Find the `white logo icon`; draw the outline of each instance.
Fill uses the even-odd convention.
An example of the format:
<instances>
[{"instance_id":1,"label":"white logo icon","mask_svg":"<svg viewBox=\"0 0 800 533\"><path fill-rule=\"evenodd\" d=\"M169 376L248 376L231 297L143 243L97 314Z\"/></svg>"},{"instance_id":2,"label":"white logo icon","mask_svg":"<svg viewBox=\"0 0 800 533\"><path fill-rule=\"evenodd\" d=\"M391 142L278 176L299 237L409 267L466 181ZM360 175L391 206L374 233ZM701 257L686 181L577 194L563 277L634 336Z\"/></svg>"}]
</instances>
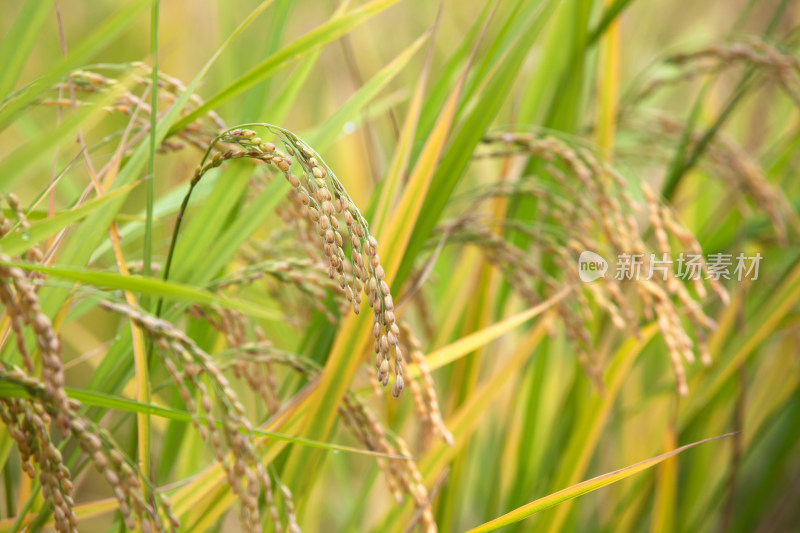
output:
<instances>
[{"instance_id":1,"label":"white logo icon","mask_svg":"<svg viewBox=\"0 0 800 533\"><path fill-rule=\"evenodd\" d=\"M579 278L584 282L591 282L605 276L608 269L608 263L603 257L596 253L591 251L585 251L580 254L578 265Z\"/></svg>"}]
</instances>

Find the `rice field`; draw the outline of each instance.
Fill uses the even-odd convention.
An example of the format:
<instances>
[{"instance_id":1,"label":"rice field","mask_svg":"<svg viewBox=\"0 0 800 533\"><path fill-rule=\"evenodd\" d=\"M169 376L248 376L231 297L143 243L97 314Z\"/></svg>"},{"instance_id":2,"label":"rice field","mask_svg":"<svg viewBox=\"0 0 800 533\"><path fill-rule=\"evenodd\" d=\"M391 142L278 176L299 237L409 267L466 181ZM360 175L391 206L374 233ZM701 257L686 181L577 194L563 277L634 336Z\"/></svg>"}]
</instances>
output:
<instances>
[{"instance_id":1,"label":"rice field","mask_svg":"<svg viewBox=\"0 0 800 533\"><path fill-rule=\"evenodd\" d=\"M4 5L0 31L0 531L375 532L791 532L800 525L800 215L800 64L797 1L736 1L530 0L427 2L408 0L241 0L237 2L173 0L28 0Z\"/></svg>"}]
</instances>

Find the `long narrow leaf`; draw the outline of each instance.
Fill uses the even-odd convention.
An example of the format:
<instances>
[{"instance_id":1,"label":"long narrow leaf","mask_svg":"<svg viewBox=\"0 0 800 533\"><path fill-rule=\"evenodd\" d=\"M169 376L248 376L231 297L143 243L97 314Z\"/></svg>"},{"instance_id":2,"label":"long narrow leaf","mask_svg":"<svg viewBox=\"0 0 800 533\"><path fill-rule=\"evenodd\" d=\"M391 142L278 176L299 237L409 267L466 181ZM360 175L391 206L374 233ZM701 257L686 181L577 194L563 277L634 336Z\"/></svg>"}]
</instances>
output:
<instances>
[{"instance_id":1,"label":"long narrow leaf","mask_svg":"<svg viewBox=\"0 0 800 533\"><path fill-rule=\"evenodd\" d=\"M557 505L563 502L580 496L639 473L683 452L700 445L731 436L734 433L728 433L682 446L674 450L629 466L585 481L539 499L493 520L471 529L468 533L481 533L495 530L519 521L541 511Z\"/></svg>"},{"instance_id":2,"label":"long narrow leaf","mask_svg":"<svg viewBox=\"0 0 800 533\"><path fill-rule=\"evenodd\" d=\"M98 198L89 201L72 209L61 211L53 217L33 223L23 231L10 233L0 238L0 246L6 256L20 256L33 246L49 238L73 223L81 220L97 209L106 204L118 196L126 194L140 183L136 182Z\"/></svg>"},{"instance_id":3,"label":"long narrow leaf","mask_svg":"<svg viewBox=\"0 0 800 533\"><path fill-rule=\"evenodd\" d=\"M306 137L309 144L319 151L324 151L341 132L344 125L358 114L364 106L368 103L400 72L429 37L427 32L411 44L367 82L318 129L313 131Z\"/></svg>"},{"instance_id":4,"label":"long narrow leaf","mask_svg":"<svg viewBox=\"0 0 800 533\"><path fill-rule=\"evenodd\" d=\"M366 20L397 2L399 0L375 0L371 3L353 10L346 14L334 18L291 43L268 58L233 82L216 95L210 98L202 105L175 123L171 131L178 131L206 112L240 94L271 75L287 64L315 49L342 36Z\"/></svg>"},{"instance_id":5,"label":"long narrow leaf","mask_svg":"<svg viewBox=\"0 0 800 533\"><path fill-rule=\"evenodd\" d=\"M12 90L37 39L40 31L52 6L51 2L47 0L30 0L23 4L21 12L17 17L11 30L7 33L0 46L0 65L4 65L0 72L0 101L3 101Z\"/></svg>"},{"instance_id":6,"label":"long narrow leaf","mask_svg":"<svg viewBox=\"0 0 800 533\"><path fill-rule=\"evenodd\" d=\"M128 3L96 29L77 45L71 48L69 54L40 78L35 81L16 94L0 108L0 130L4 129L14 117L16 113L32 102L40 93L59 81L70 71L88 62L88 60L131 24L136 21L136 15L150 4L150 0L135 0Z\"/></svg>"},{"instance_id":7,"label":"long narrow leaf","mask_svg":"<svg viewBox=\"0 0 800 533\"><path fill-rule=\"evenodd\" d=\"M243 300L223 297L212 293L200 290L188 285L131 275L124 275L108 272L94 272L64 267L53 267L29 263L10 262L5 264L32 271L41 272L54 277L75 281L94 286L130 291L136 293L162 297L179 301L209 305L218 305L226 308L238 310L250 315L268 320L279 320L283 317L278 311L266 308Z\"/></svg>"}]
</instances>

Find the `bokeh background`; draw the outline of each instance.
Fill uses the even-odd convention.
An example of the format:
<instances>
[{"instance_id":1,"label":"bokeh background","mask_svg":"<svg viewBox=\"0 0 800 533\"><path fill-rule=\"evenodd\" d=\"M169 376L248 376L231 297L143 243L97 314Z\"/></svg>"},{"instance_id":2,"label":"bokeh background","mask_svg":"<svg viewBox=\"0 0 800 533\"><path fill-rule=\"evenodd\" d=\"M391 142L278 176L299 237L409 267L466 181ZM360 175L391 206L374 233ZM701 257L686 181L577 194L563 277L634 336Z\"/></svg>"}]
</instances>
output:
<instances>
[{"instance_id":1,"label":"bokeh background","mask_svg":"<svg viewBox=\"0 0 800 533\"><path fill-rule=\"evenodd\" d=\"M511 524L504 531L797 531L800 472L800 360L800 279L798 150L800 144L798 2L783 0L688 1L634 0L499 1L490 17L491 5L473 0L436 2L398 1L320 48L304 50L269 77L213 108L227 125L269 121L305 138L325 138L320 153L368 219L411 227L421 246L396 249L407 278L391 286L396 295L405 294L428 264L430 271L402 315L418 334L424 354L459 353L432 372L443 417L454 433L456 446L425 439L408 393L395 402L386 390L372 394L365 363L340 377L376 414L389 435L404 435L421 470L438 531L467 531L534 501L585 480L709 437L738 433L687 451L641 473ZM404 186L445 111L444 102L468 65L467 85L436 164L476 152L479 138L496 131L552 135L597 154L629 182L634 199L645 205L640 184L651 187L707 252L762 253L761 278L751 283L725 282L730 306L712 297L695 299L719 328L710 334L712 365L686 364L690 393L679 397L662 334L640 337L613 328L603 308L592 301L593 318L585 326L608 388L599 391L582 370L568 332L537 317L460 353L453 345L531 307L492 258L498 251L467 240L435 253L432 228L471 209L469 201L499 179L516 182L548 175L528 154L473 159L458 169L453 190L436 185L447 177L433 172L423 193L426 207L442 202L427 227L424 208L406 221L395 200L384 214L373 211L398 150L416 86L428 75L419 126L412 139ZM408 497L396 504L374 458L335 450L295 452L297 443L268 454L271 472L294 492L298 520L304 531L409 531L424 524ZM28 146L41 148L28 162L3 166L2 194L15 193L36 221L73 207L90 182L81 159L42 197L56 168L60 173L77 154L74 136L50 142L69 114L36 101L14 115L0 130L0 165ZM118 350L118 372L103 364L127 322L97 307L96 298L121 299L122 293L91 285L57 310L68 386L136 400L131 354ZM213 452L187 423L153 416L151 441L156 484L169 493L183 492L185 530L234 531L240 529L236 502L221 484L192 484L213 462ZM161 0L158 30L158 69L188 85L227 38L262 1ZM195 90L208 101L265 59L329 21L337 10L354 11L369 3L275 0L217 59ZM252 319L278 348L309 358L329 371L352 320L330 297L324 302L337 318L333 325L292 292L269 284L245 289L236 295L285 315L278 321ZM48 10L13 88L20 91L58 65L65 45L68 54L130 2L62 0ZM198 190L186 218L197 236L207 230L207 240L180 242L177 257L187 262L186 274L203 270L203 256L245 210L254 194L245 190L213 219L215 195L228 174L221 172ZM170 205L153 220L153 262L164 265L178 203L203 153L192 147L155 156L154 198ZM86 60L87 64L153 63L149 3ZM25 501L38 525L48 524L47 510L19 470L19 458L7 436L0 447L4 461L0 529L9 530ZM119 516L92 506L112 497L101 476L86 468L76 482L76 503L88 512L81 531L119 530ZM113 216L123 230L122 250L128 262L142 261L146 187L137 186ZM110 162L118 145L104 140L126 127L127 116L110 114L94 119L82 129L97 169ZM94 407L90 416L110 431L132 458L137 455L135 414ZM328 432L315 429L315 413L305 412L297 425L277 429L290 435L365 448L338 420ZM371 97L360 99L340 125L338 113L391 63L434 26L435 31ZM538 228L565 225L548 214L561 206L538 203L514 211L495 203L485 211L523 220ZM273 244L272 260L296 251L275 236L285 225L278 213L269 212L247 241ZM174 321L212 355L226 349L225 339L200 320L181 316ZM76 269L119 272L112 245L105 238ZM153 367L153 403L181 409L162 367ZM241 378L235 386L256 423L274 420ZM557 271L547 253L514 235L506 237L546 272ZM288 372L277 372L281 400L290 405L305 383ZM0 37L8 36L27 2L2 2ZM710 66L693 73L674 57L704 50ZM631 290L627 296L643 330L653 321ZM370 346L351 344L349 357L371 361ZM44 287L66 291L72 281L50 277ZM217 275L231 272L247 261L233 255ZM483 23L489 21L471 64L466 60ZM4 361L16 358L4 323ZM510 74L502 69L521 48L521 62ZM473 144L462 138L477 123L483 128ZM494 84L501 75L510 80L499 92ZM720 138L728 151L712 151ZM381 241L381 254L397 244ZM113 387L97 381L113 374ZM645 221L642 238L654 239ZM531 281L544 300L549 293ZM693 154L697 160L675 172ZM679 317L689 329L685 307ZM50 263L63 264L57 252Z\"/></svg>"}]
</instances>

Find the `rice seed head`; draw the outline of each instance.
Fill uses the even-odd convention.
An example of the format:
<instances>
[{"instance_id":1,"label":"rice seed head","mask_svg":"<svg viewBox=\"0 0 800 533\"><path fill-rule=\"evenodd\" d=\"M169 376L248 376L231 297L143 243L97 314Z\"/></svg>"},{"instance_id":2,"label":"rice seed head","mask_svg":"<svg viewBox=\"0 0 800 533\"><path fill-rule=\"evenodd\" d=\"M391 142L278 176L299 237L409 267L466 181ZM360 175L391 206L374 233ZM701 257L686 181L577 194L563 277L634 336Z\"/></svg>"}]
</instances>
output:
<instances>
[{"instance_id":1,"label":"rice seed head","mask_svg":"<svg viewBox=\"0 0 800 533\"><path fill-rule=\"evenodd\" d=\"M316 151L288 130L265 124L259 126L278 137L286 149L286 155L264 142L249 125L226 130L217 138L219 142L240 147L242 151L233 151L227 158L247 157L257 159L274 166L284 174L299 198L307 205L306 217L321 239L321 247L328 264L329 279L337 279L340 287L356 315L360 312L362 290L367 296L367 302L373 309L374 322L386 335L395 322L394 307L384 269L380 263L377 240L370 234L366 221L351 200L336 176ZM228 153L217 151L209 163L201 163L201 174L208 168L225 160ZM294 162L300 167L302 176L288 173ZM347 242L340 231L342 219L349 236ZM389 371L379 376L381 383L387 386ZM394 390L402 391L403 380L395 380ZM389 351L397 344L397 333L395 333ZM344 251L345 241L351 247L351 254ZM347 262L349 273L344 269Z\"/></svg>"},{"instance_id":2,"label":"rice seed head","mask_svg":"<svg viewBox=\"0 0 800 533\"><path fill-rule=\"evenodd\" d=\"M490 152L484 156L523 154L541 159L554 186L546 189L521 183L502 183L476 198L472 208L461 217L445 224L436 232L453 240L473 243L487 251L486 257L505 274L518 294L531 305L541 303L541 294L532 288L542 284L545 294L552 294L566 281L581 288L554 306L577 356L589 378L602 390L598 361L594 355L592 334L585 325L592 320L588 295L606 312L616 327L630 329L638 337L636 309L640 309L646 320L656 315L661 320L659 330L668 347L680 395L687 392L682 360L692 363L698 350L703 361L709 361L704 339L714 325L703 312L699 303L704 298L706 285L715 291L724 304L728 301L727 294L716 279L693 279L698 298L693 297L681 281L670 272L662 279L635 282L635 291L623 291L623 281L607 277L590 285L579 281L576 257L585 250L611 250L611 254L636 254L644 258L642 272L650 271L650 253L655 250L664 258L675 256L671 243L676 239L698 256L701 252L692 235L679 224L667 206L645 184L642 188L644 205L636 204L626 191L627 182L585 148L572 145L561 139L546 135L502 133L487 136L483 142L489 146L504 146L506 150ZM555 205L557 209L547 211L547 215L567 233L563 236L545 234L537 227L526 226L516 221L486 221L477 208L481 201L503 195L530 195L540 199L540 205ZM504 239L503 232L493 228L491 224L509 228L526 236L552 258L562 275L553 275L541 271L523 251ZM652 230L654 243L645 242L638 217L641 213ZM698 342L693 342L680 318L682 313L687 316ZM434 246L439 239L434 238L429 245Z\"/></svg>"}]
</instances>

